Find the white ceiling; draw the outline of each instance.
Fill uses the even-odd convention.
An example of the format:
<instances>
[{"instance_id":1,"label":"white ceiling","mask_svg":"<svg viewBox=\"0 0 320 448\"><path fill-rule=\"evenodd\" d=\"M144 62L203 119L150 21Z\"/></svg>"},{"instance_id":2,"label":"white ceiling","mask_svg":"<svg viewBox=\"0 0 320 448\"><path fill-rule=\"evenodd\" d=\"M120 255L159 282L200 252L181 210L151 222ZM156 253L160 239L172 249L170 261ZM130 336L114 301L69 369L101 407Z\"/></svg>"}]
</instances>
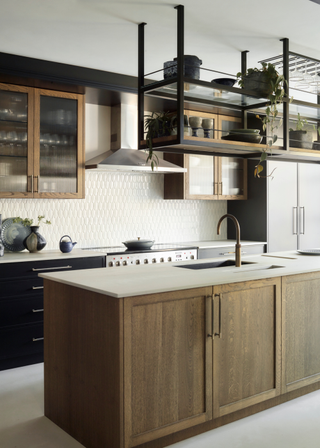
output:
<instances>
[{"instance_id":1,"label":"white ceiling","mask_svg":"<svg viewBox=\"0 0 320 448\"><path fill-rule=\"evenodd\" d=\"M166 0L1 0L0 29L0 51L3 52L137 76L138 23L146 22L145 32L146 42L145 50L146 72L161 69L164 61L173 59L176 55L176 21L177 13L173 6L179 4ZM204 67L235 74L240 68L240 51L249 50L248 66L255 66L259 60L282 53L282 44L279 39L285 37L289 38L290 50L320 59L320 6L309 0L184 0L181 4L185 5L185 54L197 55L203 62Z\"/></svg>"}]
</instances>

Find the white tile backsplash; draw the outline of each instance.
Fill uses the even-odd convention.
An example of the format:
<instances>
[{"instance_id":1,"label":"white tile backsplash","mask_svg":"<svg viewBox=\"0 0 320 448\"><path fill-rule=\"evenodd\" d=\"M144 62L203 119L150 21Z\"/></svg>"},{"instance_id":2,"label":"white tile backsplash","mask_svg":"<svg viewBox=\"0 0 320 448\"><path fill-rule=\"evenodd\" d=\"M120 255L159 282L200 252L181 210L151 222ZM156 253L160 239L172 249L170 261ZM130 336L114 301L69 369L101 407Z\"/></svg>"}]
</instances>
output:
<instances>
[{"instance_id":1,"label":"white tile backsplash","mask_svg":"<svg viewBox=\"0 0 320 448\"><path fill-rule=\"evenodd\" d=\"M58 249L60 238L64 235L68 235L79 244L75 247L103 246L118 245L123 241L140 237L144 239L153 239L157 242L177 242L201 240L214 240L226 238L226 224L222 225L222 232L220 236L216 235L217 222L222 215L227 212L227 201L173 200L163 200L163 193L164 174L105 173L86 170L86 199L0 199L0 211L3 219L16 216L32 218L36 220L38 215L43 215L52 222L52 225L41 225L40 232L47 240L46 249Z\"/></svg>"}]
</instances>

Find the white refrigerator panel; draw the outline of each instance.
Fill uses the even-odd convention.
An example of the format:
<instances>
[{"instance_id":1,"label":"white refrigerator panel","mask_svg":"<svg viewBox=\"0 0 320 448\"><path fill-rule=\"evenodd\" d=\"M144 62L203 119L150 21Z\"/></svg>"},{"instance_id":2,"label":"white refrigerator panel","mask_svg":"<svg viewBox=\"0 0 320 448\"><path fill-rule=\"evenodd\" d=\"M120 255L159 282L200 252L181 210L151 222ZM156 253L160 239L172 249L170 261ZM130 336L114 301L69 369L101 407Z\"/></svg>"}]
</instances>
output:
<instances>
[{"instance_id":1,"label":"white refrigerator panel","mask_svg":"<svg viewBox=\"0 0 320 448\"><path fill-rule=\"evenodd\" d=\"M298 231L298 163L276 161L268 161L267 166L269 177L274 170L273 175L267 179L268 208L267 212L268 220L268 252L292 250L297 249Z\"/></svg>"},{"instance_id":2,"label":"white refrigerator panel","mask_svg":"<svg viewBox=\"0 0 320 448\"><path fill-rule=\"evenodd\" d=\"M298 163L298 177L299 181L298 188L298 205L299 225L298 246L299 250L308 249L320 248L320 165L316 164L310 164Z\"/></svg>"}]
</instances>

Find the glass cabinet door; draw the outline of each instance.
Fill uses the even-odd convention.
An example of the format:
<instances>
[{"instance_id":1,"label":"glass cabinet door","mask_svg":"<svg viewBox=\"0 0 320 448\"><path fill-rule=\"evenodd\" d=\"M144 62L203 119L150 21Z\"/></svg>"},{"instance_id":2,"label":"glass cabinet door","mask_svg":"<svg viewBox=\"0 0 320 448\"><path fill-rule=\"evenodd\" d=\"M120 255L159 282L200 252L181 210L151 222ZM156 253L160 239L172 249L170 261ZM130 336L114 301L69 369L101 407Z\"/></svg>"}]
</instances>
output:
<instances>
[{"instance_id":1,"label":"glass cabinet door","mask_svg":"<svg viewBox=\"0 0 320 448\"><path fill-rule=\"evenodd\" d=\"M211 197L216 194L216 187L215 162L216 158L212 156L200 155L188 155L187 160L187 189L186 194L187 198L195 198L195 196L209 196Z\"/></svg>"},{"instance_id":2,"label":"glass cabinet door","mask_svg":"<svg viewBox=\"0 0 320 448\"><path fill-rule=\"evenodd\" d=\"M81 116L83 109L82 96L74 94L38 90L36 94L35 111L36 109L36 117L39 115L37 122L38 129L35 133L36 138L35 150L38 162L35 166L35 173L37 180L37 185L35 191L35 197L48 197L52 196L63 197L82 197L79 195L81 189L79 171L80 164L83 163L79 149L82 145L82 124Z\"/></svg>"},{"instance_id":3,"label":"glass cabinet door","mask_svg":"<svg viewBox=\"0 0 320 448\"><path fill-rule=\"evenodd\" d=\"M220 171L221 187L219 193L225 196L244 196L246 193L245 189L246 183L246 162L244 159L232 157L220 157Z\"/></svg>"},{"instance_id":4,"label":"glass cabinet door","mask_svg":"<svg viewBox=\"0 0 320 448\"><path fill-rule=\"evenodd\" d=\"M32 169L33 159L31 150L33 137L32 128L33 100L32 89L26 87L0 84L0 191L1 197L32 197Z\"/></svg>"}]
</instances>

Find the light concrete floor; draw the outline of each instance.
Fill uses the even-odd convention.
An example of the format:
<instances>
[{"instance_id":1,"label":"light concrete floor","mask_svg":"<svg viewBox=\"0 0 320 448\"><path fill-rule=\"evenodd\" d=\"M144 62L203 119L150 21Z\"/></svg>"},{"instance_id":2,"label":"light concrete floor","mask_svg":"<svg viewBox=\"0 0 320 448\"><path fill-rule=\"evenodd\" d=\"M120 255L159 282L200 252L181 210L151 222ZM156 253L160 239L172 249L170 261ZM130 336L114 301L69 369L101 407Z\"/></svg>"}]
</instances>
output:
<instances>
[{"instance_id":1,"label":"light concrete floor","mask_svg":"<svg viewBox=\"0 0 320 448\"><path fill-rule=\"evenodd\" d=\"M302 448L320 448L320 390L276 407L187 440L171 445L171 448ZM0 372L0 448L79 448L84 447L76 441L44 416L43 401L43 364L34 365Z\"/></svg>"}]
</instances>

